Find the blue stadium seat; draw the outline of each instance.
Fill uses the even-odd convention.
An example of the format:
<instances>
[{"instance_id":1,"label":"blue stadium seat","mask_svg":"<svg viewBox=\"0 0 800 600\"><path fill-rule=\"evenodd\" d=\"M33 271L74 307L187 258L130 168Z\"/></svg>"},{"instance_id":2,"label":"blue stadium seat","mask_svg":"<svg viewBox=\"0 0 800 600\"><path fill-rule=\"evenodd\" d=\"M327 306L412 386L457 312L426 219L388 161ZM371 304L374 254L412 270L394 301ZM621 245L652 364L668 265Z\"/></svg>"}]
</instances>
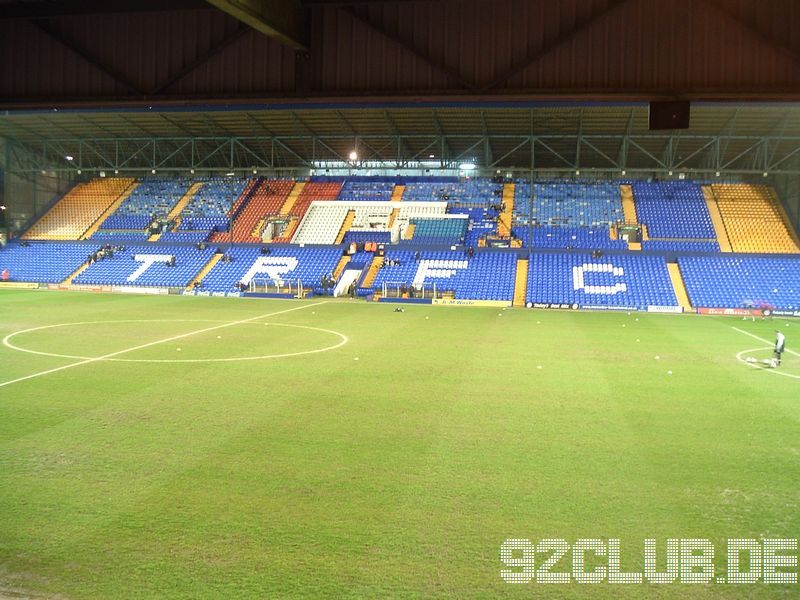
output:
<instances>
[{"instance_id":1,"label":"blue stadium seat","mask_svg":"<svg viewBox=\"0 0 800 600\"><path fill-rule=\"evenodd\" d=\"M0 272L8 268L11 281L16 281L46 283L59 283L63 281L87 260L88 256L99 249L99 245L83 243L58 243L30 241L26 247L17 242L12 242L0 250Z\"/></svg>"},{"instance_id":2,"label":"blue stadium seat","mask_svg":"<svg viewBox=\"0 0 800 600\"><path fill-rule=\"evenodd\" d=\"M415 228L412 240L401 240L401 243L408 244L451 245L463 244L469 222L468 218L440 218L422 219L412 218L409 222L415 226Z\"/></svg>"},{"instance_id":3,"label":"blue stadium seat","mask_svg":"<svg viewBox=\"0 0 800 600\"><path fill-rule=\"evenodd\" d=\"M689 181L668 181L666 182L634 182L632 186L638 221L646 225L650 238L672 238L715 239L716 235L700 184Z\"/></svg>"},{"instance_id":4,"label":"blue stadium seat","mask_svg":"<svg viewBox=\"0 0 800 600\"><path fill-rule=\"evenodd\" d=\"M373 242L387 244L391 242L391 232L387 231L351 230L345 234L343 241L345 243L356 243Z\"/></svg>"},{"instance_id":5,"label":"blue stadium seat","mask_svg":"<svg viewBox=\"0 0 800 600\"><path fill-rule=\"evenodd\" d=\"M516 254L501 252L477 252L470 260L465 253L448 251L434 252L428 251L420 253L420 261L415 260L415 252L390 250L385 257L400 263L395 266L384 265L379 271L372 287L374 291L381 291L384 283L391 284L412 284L416 282L428 286L436 284L437 292L453 291L456 299L511 301L513 297L516 266Z\"/></svg>"},{"instance_id":6,"label":"blue stadium seat","mask_svg":"<svg viewBox=\"0 0 800 600\"><path fill-rule=\"evenodd\" d=\"M181 231L227 231L229 226L228 214L236 199L240 197L248 183L248 179L212 177L199 180L204 182L180 214L182 220L178 228Z\"/></svg>"},{"instance_id":7,"label":"blue stadium seat","mask_svg":"<svg viewBox=\"0 0 800 600\"><path fill-rule=\"evenodd\" d=\"M155 244L148 245L126 246L124 251L116 252L112 258L98 261L79 274L73 283L84 284L92 284L153 287L186 287L214 253L211 247L201 251L192 246L159 246ZM173 268L165 264L168 256L175 256L177 262ZM143 270L147 257L161 257Z\"/></svg>"},{"instance_id":8,"label":"blue stadium seat","mask_svg":"<svg viewBox=\"0 0 800 600\"><path fill-rule=\"evenodd\" d=\"M648 240L642 242L642 250L672 251L677 252L702 252L706 253L719 252L720 248L717 241L675 240Z\"/></svg>"},{"instance_id":9,"label":"blue stadium seat","mask_svg":"<svg viewBox=\"0 0 800 600\"><path fill-rule=\"evenodd\" d=\"M564 225L596 227L613 223L623 220L623 212L618 182L566 182L552 181L538 182L533 185L534 198L531 207L531 184L524 180L517 180L515 187L514 214L516 219L524 223L531 221L543 225Z\"/></svg>"},{"instance_id":10,"label":"blue stadium seat","mask_svg":"<svg viewBox=\"0 0 800 600\"><path fill-rule=\"evenodd\" d=\"M160 236L159 241L166 242L198 243L199 242L206 241L211 231L166 231Z\"/></svg>"},{"instance_id":11,"label":"blue stadium seat","mask_svg":"<svg viewBox=\"0 0 800 600\"><path fill-rule=\"evenodd\" d=\"M402 201L445 201L451 204L472 205L483 205L499 203L502 195L503 184L494 182L486 178L471 178L458 181L415 181L406 183Z\"/></svg>"},{"instance_id":12,"label":"blue stadium seat","mask_svg":"<svg viewBox=\"0 0 800 600\"><path fill-rule=\"evenodd\" d=\"M696 307L723 308L732 308L767 305L784 310L800 310L800 261L796 258L782 258L739 256L729 256L699 257L679 257L678 262L691 304Z\"/></svg>"},{"instance_id":13,"label":"blue stadium seat","mask_svg":"<svg viewBox=\"0 0 800 600\"><path fill-rule=\"evenodd\" d=\"M394 185L394 181L376 181L367 179L353 178L346 181L339 193L338 200L347 201L390 201L392 196Z\"/></svg>"},{"instance_id":14,"label":"blue stadium seat","mask_svg":"<svg viewBox=\"0 0 800 600\"><path fill-rule=\"evenodd\" d=\"M148 240L149 234L144 231L116 230L106 230L100 229L91 235L90 239L94 241L111 242L117 243L122 242L142 242Z\"/></svg>"},{"instance_id":15,"label":"blue stadium seat","mask_svg":"<svg viewBox=\"0 0 800 600\"><path fill-rule=\"evenodd\" d=\"M610 239L608 227L587 227L547 226L537 225L532 228L533 238L529 235L529 228L525 226L512 227L512 235L516 238L522 240L524 247L563 249L627 249L626 241Z\"/></svg>"},{"instance_id":16,"label":"blue stadium seat","mask_svg":"<svg viewBox=\"0 0 800 600\"><path fill-rule=\"evenodd\" d=\"M152 220L154 216L166 216L172 208L186 192L191 182L184 178L148 178L141 181L131 194L120 205L113 214L101 224L100 229L138 230L144 230Z\"/></svg>"},{"instance_id":17,"label":"blue stadium seat","mask_svg":"<svg viewBox=\"0 0 800 600\"><path fill-rule=\"evenodd\" d=\"M665 259L658 256L636 255L611 255L593 259L589 254L532 254L529 265L527 301L539 303L577 304L581 306L608 307L625 307L645 309L649 306L678 306L677 300L669 277Z\"/></svg>"},{"instance_id":18,"label":"blue stadium seat","mask_svg":"<svg viewBox=\"0 0 800 600\"><path fill-rule=\"evenodd\" d=\"M341 249L337 247L273 247L269 255L262 255L260 247L234 247L230 252L233 262L218 262L202 281L202 290L224 292L234 290L237 283L241 282L257 261L261 261L267 264L266 268L277 274L277 278L293 282L300 280L305 287L313 287L319 283L323 275L332 274L341 256ZM253 278L276 279L266 271L255 274Z\"/></svg>"}]
</instances>

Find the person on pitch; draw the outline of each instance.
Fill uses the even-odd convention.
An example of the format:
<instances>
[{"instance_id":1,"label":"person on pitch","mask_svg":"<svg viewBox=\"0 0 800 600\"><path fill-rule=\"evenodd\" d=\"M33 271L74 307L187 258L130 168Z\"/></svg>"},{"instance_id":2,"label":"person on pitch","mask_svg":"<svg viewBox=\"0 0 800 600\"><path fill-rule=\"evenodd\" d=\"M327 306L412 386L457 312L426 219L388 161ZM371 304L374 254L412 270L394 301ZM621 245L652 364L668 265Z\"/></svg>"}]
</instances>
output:
<instances>
[{"instance_id":1,"label":"person on pitch","mask_svg":"<svg viewBox=\"0 0 800 600\"><path fill-rule=\"evenodd\" d=\"M785 336L780 330L775 330L776 336L774 351L774 359L779 367L781 363L781 356L785 348Z\"/></svg>"}]
</instances>

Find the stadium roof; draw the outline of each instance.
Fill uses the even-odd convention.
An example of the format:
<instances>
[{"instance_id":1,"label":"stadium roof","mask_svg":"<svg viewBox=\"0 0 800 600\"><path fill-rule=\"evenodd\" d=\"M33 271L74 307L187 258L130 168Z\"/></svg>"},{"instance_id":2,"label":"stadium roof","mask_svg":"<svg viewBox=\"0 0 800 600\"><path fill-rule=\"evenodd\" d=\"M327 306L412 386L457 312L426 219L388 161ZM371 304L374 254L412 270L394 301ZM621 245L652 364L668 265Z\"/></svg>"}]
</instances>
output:
<instances>
[{"instance_id":1,"label":"stadium roof","mask_svg":"<svg viewBox=\"0 0 800 600\"><path fill-rule=\"evenodd\" d=\"M376 103L312 104L258 104L208 107L204 109L172 107L12 111L0 114L0 135L21 141L48 139L127 137L136 136L163 137L219 135L224 136L276 136L357 134L363 136L466 134L495 136L525 134L644 134L648 133L648 105L644 103L577 103L489 102L396 104L380 101ZM690 128L683 135L800 136L800 106L796 103L696 103L692 105Z\"/></svg>"},{"instance_id":2,"label":"stadium roof","mask_svg":"<svg viewBox=\"0 0 800 600\"><path fill-rule=\"evenodd\" d=\"M188 139L205 146L199 154L217 148L210 139L234 140L247 152L265 156L259 167L303 167L320 160L344 160L355 146L364 159L408 161L435 158L455 161L469 159L486 168L529 168L533 159L536 168L654 169L683 167L694 170L727 168L756 172L793 163L800 145L800 105L785 103L693 103L690 129L651 133L648 128L648 105L641 103L532 103L528 102L366 103L318 104L225 105L196 108L171 107L18 111L0 114L0 136L32 148L58 148L57 153L78 154L84 148L113 144L125 144L147 139L162 145ZM220 168L237 166L221 157L207 164ZM275 145L284 158L276 162ZM531 139L535 156L531 159Z\"/></svg>"}]
</instances>

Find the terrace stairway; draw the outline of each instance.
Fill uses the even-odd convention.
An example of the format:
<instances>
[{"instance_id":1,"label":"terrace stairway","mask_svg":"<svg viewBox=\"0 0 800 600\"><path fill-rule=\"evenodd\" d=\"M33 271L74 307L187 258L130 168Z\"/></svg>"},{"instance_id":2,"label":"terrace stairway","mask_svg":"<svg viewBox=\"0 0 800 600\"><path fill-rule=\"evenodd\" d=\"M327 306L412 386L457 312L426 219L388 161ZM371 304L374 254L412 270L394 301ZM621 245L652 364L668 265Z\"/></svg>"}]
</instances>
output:
<instances>
[{"instance_id":1,"label":"terrace stairway","mask_svg":"<svg viewBox=\"0 0 800 600\"><path fill-rule=\"evenodd\" d=\"M375 256L372 261L370 265L366 275L362 282L360 287L365 288L371 288L378 273L384 261L384 257L380 256Z\"/></svg>"},{"instance_id":2,"label":"terrace stairway","mask_svg":"<svg viewBox=\"0 0 800 600\"><path fill-rule=\"evenodd\" d=\"M186 288L186 291L192 291L196 283L201 283L204 277L212 270L215 265L219 262L223 255L222 253L215 253L207 263L203 267L197 274Z\"/></svg>"},{"instance_id":3,"label":"terrace stairway","mask_svg":"<svg viewBox=\"0 0 800 600\"><path fill-rule=\"evenodd\" d=\"M688 296L680 269L678 264L671 262L667 264L670 279L678 302L685 312L689 312L693 310Z\"/></svg>"},{"instance_id":4,"label":"terrace stairway","mask_svg":"<svg viewBox=\"0 0 800 600\"><path fill-rule=\"evenodd\" d=\"M88 259L87 261L82 264L65 279L62 283L64 285L70 285L75 278L76 278L85 270L90 266Z\"/></svg>"},{"instance_id":5,"label":"terrace stairway","mask_svg":"<svg viewBox=\"0 0 800 600\"><path fill-rule=\"evenodd\" d=\"M399 210L400 209L394 208L390 214L387 226L387 228L391 230L392 227L399 214Z\"/></svg>"},{"instance_id":6,"label":"terrace stairway","mask_svg":"<svg viewBox=\"0 0 800 600\"><path fill-rule=\"evenodd\" d=\"M524 307L526 303L527 287L529 264L529 259L519 259L516 266L515 283L514 289L513 306L516 307Z\"/></svg>"},{"instance_id":7,"label":"terrace stairway","mask_svg":"<svg viewBox=\"0 0 800 600\"><path fill-rule=\"evenodd\" d=\"M200 188L204 185L204 182L194 182L169 212L166 218L170 221L176 221L176 226L180 224L179 216L183 210L197 193ZM148 242L153 242L159 240L163 232L161 233L153 234L148 238Z\"/></svg>"},{"instance_id":8,"label":"terrace stairway","mask_svg":"<svg viewBox=\"0 0 800 600\"><path fill-rule=\"evenodd\" d=\"M355 210L349 210L346 215L339 232L334 243L338 245L342 243L343 239L350 228L352 224L355 219Z\"/></svg>"},{"instance_id":9,"label":"terrace stairway","mask_svg":"<svg viewBox=\"0 0 800 600\"><path fill-rule=\"evenodd\" d=\"M130 179L130 184L125 189L108 207L105 211L103 211L90 227L78 238L84 240L90 238L100 227L105 220L107 218L116 211L119 207L131 194L135 190L139 183L133 179Z\"/></svg>"},{"instance_id":10,"label":"terrace stairway","mask_svg":"<svg viewBox=\"0 0 800 600\"><path fill-rule=\"evenodd\" d=\"M632 188L630 185L620 185L620 196L622 204L624 219L625 223L638 223L638 219L635 204Z\"/></svg>"},{"instance_id":11,"label":"terrace stairway","mask_svg":"<svg viewBox=\"0 0 800 600\"><path fill-rule=\"evenodd\" d=\"M511 183L507 183L503 185L502 202L505 208L503 212L498 217L498 222L497 235L501 238L506 239L511 236L514 202L515 184Z\"/></svg>"},{"instance_id":12,"label":"terrace stairway","mask_svg":"<svg viewBox=\"0 0 800 600\"><path fill-rule=\"evenodd\" d=\"M337 280L340 276L351 259L351 255L343 255L333 272L333 278Z\"/></svg>"},{"instance_id":13,"label":"terrace stairway","mask_svg":"<svg viewBox=\"0 0 800 600\"><path fill-rule=\"evenodd\" d=\"M702 186L702 191L712 222L721 252L732 252L732 249L725 225L721 215L717 201L712 189L710 186Z\"/></svg>"},{"instance_id":14,"label":"terrace stairway","mask_svg":"<svg viewBox=\"0 0 800 600\"><path fill-rule=\"evenodd\" d=\"M304 188L306 184L305 182L296 182L294 185L287 198L281 207L280 212L281 215L288 215L293 207Z\"/></svg>"}]
</instances>

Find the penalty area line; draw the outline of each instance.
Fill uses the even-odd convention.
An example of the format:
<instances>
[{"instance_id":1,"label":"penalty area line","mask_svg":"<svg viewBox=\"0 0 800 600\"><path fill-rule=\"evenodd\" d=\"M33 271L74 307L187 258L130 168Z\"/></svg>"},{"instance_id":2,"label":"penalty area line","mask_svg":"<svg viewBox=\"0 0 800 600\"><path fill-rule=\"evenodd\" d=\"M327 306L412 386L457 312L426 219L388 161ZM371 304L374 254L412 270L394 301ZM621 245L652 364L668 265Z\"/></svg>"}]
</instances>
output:
<instances>
[{"instance_id":1,"label":"penalty area line","mask_svg":"<svg viewBox=\"0 0 800 600\"><path fill-rule=\"evenodd\" d=\"M328 303L324 301L260 315L254 317L226 323L189 332L150 342L97 357L90 358L58 367L35 373L0 383L0 388L16 383L88 364L105 360L123 354L188 337L194 335L250 322Z\"/></svg>"},{"instance_id":2,"label":"penalty area line","mask_svg":"<svg viewBox=\"0 0 800 600\"><path fill-rule=\"evenodd\" d=\"M732 325L732 329L759 341L769 344L775 343L768 340L746 331ZM787 349L783 350L790 354L800 357L800 353Z\"/></svg>"}]
</instances>

